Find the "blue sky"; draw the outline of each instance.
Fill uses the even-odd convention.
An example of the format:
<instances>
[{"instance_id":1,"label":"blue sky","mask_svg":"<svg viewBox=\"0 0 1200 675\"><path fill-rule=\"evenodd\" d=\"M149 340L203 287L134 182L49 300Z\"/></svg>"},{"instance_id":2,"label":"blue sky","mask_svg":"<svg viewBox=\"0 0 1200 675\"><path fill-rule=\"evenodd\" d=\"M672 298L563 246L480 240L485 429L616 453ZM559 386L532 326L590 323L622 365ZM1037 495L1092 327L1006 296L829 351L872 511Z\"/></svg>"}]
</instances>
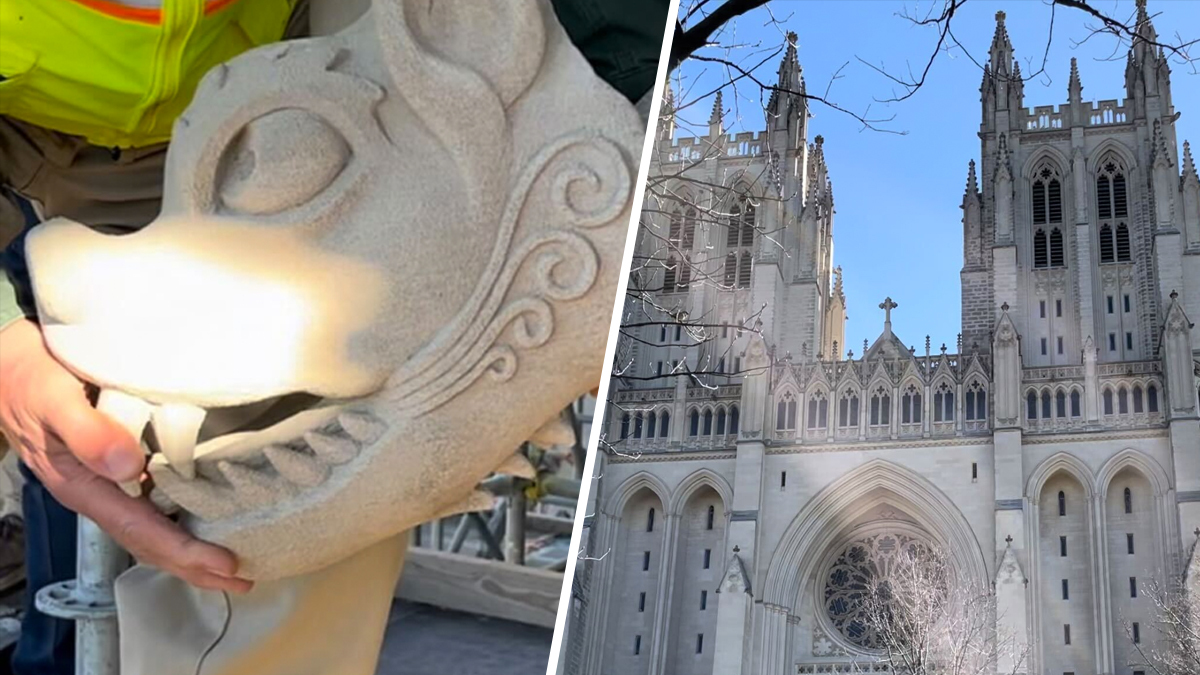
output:
<instances>
[{"instance_id":1,"label":"blue sky","mask_svg":"<svg viewBox=\"0 0 1200 675\"><path fill-rule=\"evenodd\" d=\"M835 193L835 262L844 268L849 318L846 335L847 346L859 353L864 338L873 341L882 329L883 313L877 305L889 295L901 305L892 313L895 333L922 352L925 335L931 335L935 350L944 341L951 351L960 328L961 204L969 159L978 161L981 70L959 50L939 56L923 88L909 100L889 105L872 102L894 93L891 82L858 61L858 57L898 72L923 67L937 38L932 28L916 27L896 14L907 10L911 15L928 11L931 1L869 0L779 0L736 20L719 41L742 46L728 57L741 63L756 64L782 43L784 30L798 33L799 55L809 93L824 93L834 73L843 68L828 97L844 107L860 113L870 104L870 117L896 117L884 127L908 133L901 135L865 131L853 118L814 103L809 137L823 135ZM1025 85L1026 107L1066 102L1070 57L1078 58L1084 100L1124 99L1125 49L1114 54L1114 39L1099 35L1080 45L1094 22L1078 10L1056 9L1054 36L1043 75ZM996 10L1005 10L1009 35L1025 75L1041 68L1052 7L1041 0L995 1L969 0L953 19L954 33L977 61L985 62L994 31ZM1173 103L1181 116L1178 137L1200 147L1200 77L1187 66L1172 64ZM1193 0L1148 0L1155 27L1164 43L1179 33L1185 41L1200 37L1200 2ZM727 124L735 130L763 128L762 105L757 87L752 85L724 90ZM687 102L717 87L725 76L716 64L687 62L673 78L679 100ZM680 135L704 134L712 98L681 111ZM1094 0L1097 7L1123 19L1135 12L1132 0ZM778 61L775 56L755 73L773 84ZM771 15L782 21L782 27L768 24Z\"/></svg>"}]
</instances>

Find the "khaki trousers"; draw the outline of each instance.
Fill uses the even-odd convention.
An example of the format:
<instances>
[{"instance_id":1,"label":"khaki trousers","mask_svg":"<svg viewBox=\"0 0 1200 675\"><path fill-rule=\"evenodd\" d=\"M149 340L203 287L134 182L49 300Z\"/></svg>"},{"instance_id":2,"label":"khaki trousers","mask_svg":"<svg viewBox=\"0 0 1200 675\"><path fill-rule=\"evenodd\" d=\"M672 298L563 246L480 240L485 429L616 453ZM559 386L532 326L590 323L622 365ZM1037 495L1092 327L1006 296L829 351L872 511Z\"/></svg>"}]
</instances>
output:
<instances>
[{"instance_id":1,"label":"khaki trousers","mask_svg":"<svg viewBox=\"0 0 1200 675\"><path fill-rule=\"evenodd\" d=\"M407 544L407 534L391 538L322 570L300 577L258 584L250 593L240 596L196 589L154 568L137 564L120 577L116 586L122 675L373 675ZM0 182L35 201L43 217L65 216L100 229L138 229L156 217L161 199L165 146L115 152L69 137L0 117ZM20 226L0 222L0 231ZM0 207L0 217L14 212Z\"/></svg>"}]
</instances>

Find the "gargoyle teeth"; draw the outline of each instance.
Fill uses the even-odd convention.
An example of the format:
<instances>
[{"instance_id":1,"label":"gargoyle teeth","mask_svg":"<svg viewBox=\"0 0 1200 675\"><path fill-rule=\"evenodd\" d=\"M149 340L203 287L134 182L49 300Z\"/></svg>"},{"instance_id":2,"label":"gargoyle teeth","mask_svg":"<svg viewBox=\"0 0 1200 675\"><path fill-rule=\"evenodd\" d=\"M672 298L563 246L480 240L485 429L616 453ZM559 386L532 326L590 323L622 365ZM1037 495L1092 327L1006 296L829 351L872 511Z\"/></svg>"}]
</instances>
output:
<instances>
[{"instance_id":1,"label":"gargoyle teeth","mask_svg":"<svg viewBox=\"0 0 1200 675\"><path fill-rule=\"evenodd\" d=\"M524 454L517 452L505 460L500 466L495 469L495 473L509 475L530 480L535 480L537 476L537 470Z\"/></svg>"},{"instance_id":2,"label":"gargoyle teeth","mask_svg":"<svg viewBox=\"0 0 1200 675\"><path fill-rule=\"evenodd\" d=\"M206 480L185 480L162 457L154 456L148 465L148 471L154 479L157 488L154 492L161 491L182 508L204 519L212 520L232 516L237 510L238 506L229 490Z\"/></svg>"},{"instance_id":3,"label":"gargoyle teeth","mask_svg":"<svg viewBox=\"0 0 1200 675\"><path fill-rule=\"evenodd\" d=\"M573 445L576 441L574 429L567 419L560 415L545 424L532 434L528 440L535 445L544 448L548 448L556 446Z\"/></svg>"},{"instance_id":4,"label":"gargoyle teeth","mask_svg":"<svg viewBox=\"0 0 1200 675\"><path fill-rule=\"evenodd\" d=\"M284 481L274 480L264 472L253 467L223 460L217 463L217 468L233 488L233 496L240 505L249 508L260 508L276 502L282 497L290 496L294 489Z\"/></svg>"},{"instance_id":5,"label":"gargoyle teeth","mask_svg":"<svg viewBox=\"0 0 1200 675\"><path fill-rule=\"evenodd\" d=\"M192 480L195 476L194 453L199 431L207 413L204 409L188 404L168 403L155 408L151 414L152 427L160 449L167 460L184 480Z\"/></svg>"},{"instance_id":6,"label":"gargoyle teeth","mask_svg":"<svg viewBox=\"0 0 1200 675\"><path fill-rule=\"evenodd\" d=\"M304 433L303 438L319 459L326 464L335 465L343 464L352 460L358 455L359 447L354 441L346 437L336 436L314 431Z\"/></svg>"},{"instance_id":7,"label":"gargoyle teeth","mask_svg":"<svg viewBox=\"0 0 1200 675\"><path fill-rule=\"evenodd\" d=\"M355 440L364 445L368 445L378 440L386 430L386 424L371 414L364 412L347 411L338 415L338 422L345 431Z\"/></svg>"},{"instance_id":8,"label":"gargoyle teeth","mask_svg":"<svg viewBox=\"0 0 1200 675\"><path fill-rule=\"evenodd\" d=\"M117 390L103 389L98 396L97 409L111 418L131 434L136 442L140 442L146 426L149 422L153 406L138 398ZM120 483L120 488L134 498L142 496L141 482L138 478Z\"/></svg>"},{"instance_id":9,"label":"gargoyle teeth","mask_svg":"<svg viewBox=\"0 0 1200 675\"><path fill-rule=\"evenodd\" d=\"M172 515L179 511L180 507L164 490L157 486L148 493L148 498L155 507L162 513L166 515Z\"/></svg>"},{"instance_id":10,"label":"gargoyle teeth","mask_svg":"<svg viewBox=\"0 0 1200 675\"><path fill-rule=\"evenodd\" d=\"M98 396L97 410L111 417L130 433L136 441L140 440L146 426L150 419L153 406L141 399L117 390L103 389Z\"/></svg>"},{"instance_id":11,"label":"gargoyle teeth","mask_svg":"<svg viewBox=\"0 0 1200 675\"><path fill-rule=\"evenodd\" d=\"M448 517L457 514L489 510L493 508L495 504L495 498L491 493L476 489L467 496L467 497L438 513L433 519L438 519Z\"/></svg>"},{"instance_id":12,"label":"gargoyle teeth","mask_svg":"<svg viewBox=\"0 0 1200 675\"><path fill-rule=\"evenodd\" d=\"M303 487L314 487L325 481L329 475L329 467L303 452L292 450L282 446L274 445L265 447L263 451L267 459L280 475L289 481Z\"/></svg>"}]
</instances>

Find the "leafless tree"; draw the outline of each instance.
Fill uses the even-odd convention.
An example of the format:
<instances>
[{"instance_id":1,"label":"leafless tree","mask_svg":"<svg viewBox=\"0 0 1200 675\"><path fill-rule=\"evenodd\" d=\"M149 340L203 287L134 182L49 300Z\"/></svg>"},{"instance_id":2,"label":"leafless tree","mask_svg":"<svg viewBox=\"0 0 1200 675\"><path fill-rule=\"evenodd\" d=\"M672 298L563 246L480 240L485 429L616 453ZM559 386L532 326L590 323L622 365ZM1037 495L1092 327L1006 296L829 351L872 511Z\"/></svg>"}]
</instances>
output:
<instances>
[{"instance_id":1,"label":"leafless tree","mask_svg":"<svg viewBox=\"0 0 1200 675\"><path fill-rule=\"evenodd\" d=\"M957 571L944 551L913 542L891 558L888 570L881 570L868 581L863 600L864 612L869 629L874 631L885 661L893 672L909 675L980 675L997 673L997 663L1010 663L1013 675L1024 671L1028 648L1024 641L1004 634L997 626L997 603L989 584L965 577Z\"/></svg>"},{"instance_id":2,"label":"leafless tree","mask_svg":"<svg viewBox=\"0 0 1200 675\"><path fill-rule=\"evenodd\" d=\"M1200 672L1200 604L1181 580L1165 583L1153 580L1144 585L1138 594L1150 603L1154 616L1149 632L1138 628L1136 635L1133 622L1122 619L1126 636L1133 645L1139 662L1127 665L1160 675L1193 675Z\"/></svg>"}]
</instances>

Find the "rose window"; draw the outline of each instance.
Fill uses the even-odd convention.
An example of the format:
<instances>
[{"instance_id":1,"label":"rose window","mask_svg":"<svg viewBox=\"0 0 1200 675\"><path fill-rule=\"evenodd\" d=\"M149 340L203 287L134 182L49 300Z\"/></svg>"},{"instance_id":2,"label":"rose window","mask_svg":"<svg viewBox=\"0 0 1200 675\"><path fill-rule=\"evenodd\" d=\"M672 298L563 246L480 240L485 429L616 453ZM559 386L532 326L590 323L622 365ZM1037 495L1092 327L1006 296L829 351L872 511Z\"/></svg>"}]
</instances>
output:
<instances>
[{"instance_id":1,"label":"rose window","mask_svg":"<svg viewBox=\"0 0 1200 675\"><path fill-rule=\"evenodd\" d=\"M852 644L867 649L878 649L882 647L877 630L867 619L865 603L872 579L887 580L899 556L906 553L911 554L928 551L928 544L912 535L890 532L885 532L864 537L849 543L833 560L826 574L823 596L825 608L833 627Z\"/></svg>"}]
</instances>

